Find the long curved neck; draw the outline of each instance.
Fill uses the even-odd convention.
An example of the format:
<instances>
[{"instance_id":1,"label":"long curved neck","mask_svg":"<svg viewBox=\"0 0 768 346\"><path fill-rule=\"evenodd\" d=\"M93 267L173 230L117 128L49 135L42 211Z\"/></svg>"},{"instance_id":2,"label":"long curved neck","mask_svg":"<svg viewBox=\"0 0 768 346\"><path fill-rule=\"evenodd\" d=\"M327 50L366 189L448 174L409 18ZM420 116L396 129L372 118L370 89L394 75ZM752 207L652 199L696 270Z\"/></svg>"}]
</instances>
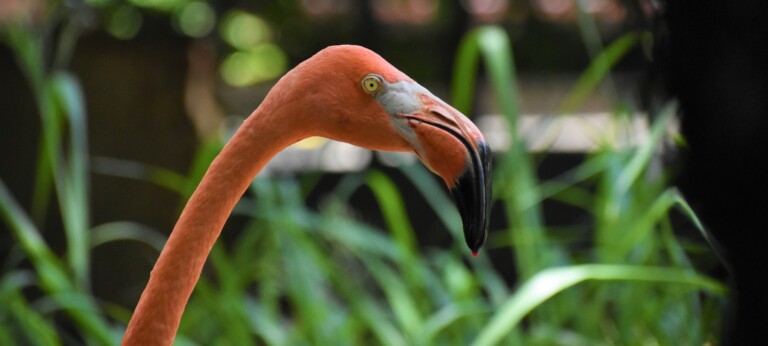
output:
<instances>
[{"instance_id":1,"label":"long curved neck","mask_svg":"<svg viewBox=\"0 0 768 346\"><path fill-rule=\"evenodd\" d=\"M281 150L305 136L301 128L297 128L301 121L291 121L296 115L280 114L282 107L269 107L276 103L265 102L246 121L214 160L185 207L164 248L160 255L125 333L122 345L171 345L175 336L186 304L200 275L206 259L234 206L255 176L268 161Z\"/></svg>"}]
</instances>

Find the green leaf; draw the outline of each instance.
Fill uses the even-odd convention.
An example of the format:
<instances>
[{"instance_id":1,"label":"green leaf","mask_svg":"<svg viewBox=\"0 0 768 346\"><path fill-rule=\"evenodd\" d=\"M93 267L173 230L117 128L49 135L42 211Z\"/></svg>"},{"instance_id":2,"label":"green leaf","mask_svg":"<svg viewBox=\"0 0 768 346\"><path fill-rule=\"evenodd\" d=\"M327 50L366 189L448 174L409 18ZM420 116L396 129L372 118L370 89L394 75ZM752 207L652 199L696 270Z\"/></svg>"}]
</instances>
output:
<instances>
[{"instance_id":1,"label":"green leaf","mask_svg":"<svg viewBox=\"0 0 768 346\"><path fill-rule=\"evenodd\" d=\"M504 336L512 332L526 315L555 295L579 283L589 280L612 281L641 281L690 285L696 288L720 295L725 294L726 290L721 284L713 280L685 269L623 265L587 264L545 269L526 281L499 309L492 317L487 325L478 335L472 345L481 346L497 344Z\"/></svg>"},{"instance_id":2,"label":"green leaf","mask_svg":"<svg viewBox=\"0 0 768 346\"><path fill-rule=\"evenodd\" d=\"M110 242L121 241L134 241L146 244L155 250L159 253L161 252L167 239L165 235L158 231L145 225L129 221L124 221L120 222L111 222L96 226L90 230L90 246L93 248Z\"/></svg>"},{"instance_id":3,"label":"green leaf","mask_svg":"<svg viewBox=\"0 0 768 346\"><path fill-rule=\"evenodd\" d=\"M631 32L622 36L611 44L601 52L596 57L582 74L579 79L558 108L558 113L563 114L571 113L577 110L587 99L605 78L616 63L622 59L639 41L639 35Z\"/></svg>"}]
</instances>

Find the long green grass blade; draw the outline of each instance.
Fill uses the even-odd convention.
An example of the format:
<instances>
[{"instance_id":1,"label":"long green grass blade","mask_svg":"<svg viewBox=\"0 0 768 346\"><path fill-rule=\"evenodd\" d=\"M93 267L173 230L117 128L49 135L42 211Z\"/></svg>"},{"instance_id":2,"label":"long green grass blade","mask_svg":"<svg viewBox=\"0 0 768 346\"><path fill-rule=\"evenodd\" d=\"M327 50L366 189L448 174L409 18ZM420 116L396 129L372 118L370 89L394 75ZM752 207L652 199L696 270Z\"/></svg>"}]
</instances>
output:
<instances>
[{"instance_id":1,"label":"long green grass blade","mask_svg":"<svg viewBox=\"0 0 768 346\"><path fill-rule=\"evenodd\" d=\"M75 283L82 288L87 287L89 267L89 258L87 230L88 226L87 147L84 104L81 89L73 77L63 72L56 72L50 76L44 74L42 38L36 34L19 27L7 29L6 34L18 58L19 65L26 75L35 96L42 121L42 140L41 153L48 163L38 162L38 169L50 169L49 174L38 170L33 205L33 214L39 218L45 210L49 185L48 176L52 176L59 201L68 244L67 259L75 277ZM65 137L69 139L69 161L61 160L65 155L62 149ZM64 135L63 119L70 131L69 136Z\"/></svg>"},{"instance_id":2,"label":"long green grass blade","mask_svg":"<svg viewBox=\"0 0 768 346\"><path fill-rule=\"evenodd\" d=\"M479 57L483 58L494 90L494 94L502 112L510 122L510 129L513 134L517 123L512 121L518 119L518 100L517 91L514 84L516 79L514 71L510 43L507 35L501 27L491 26L484 26L472 30L463 38L458 49L457 56L453 71L452 90L452 105L464 114L471 114Z\"/></svg>"},{"instance_id":3,"label":"long green grass blade","mask_svg":"<svg viewBox=\"0 0 768 346\"><path fill-rule=\"evenodd\" d=\"M35 226L15 200L3 182L0 179L0 215L11 230L30 259L36 265L38 274L44 287L48 287L57 290L67 288L68 284L68 278L63 268L62 264L49 248Z\"/></svg>"},{"instance_id":4,"label":"long green grass blade","mask_svg":"<svg viewBox=\"0 0 768 346\"><path fill-rule=\"evenodd\" d=\"M689 219L693 222L697 229L715 254L720 262L722 264L733 274L733 269L727 258L727 254L722 246L710 233L708 229L703 224L700 219L679 190L674 189L675 201L678 206Z\"/></svg>"},{"instance_id":5,"label":"long green grass blade","mask_svg":"<svg viewBox=\"0 0 768 346\"><path fill-rule=\"evenodd\" d=\"M373 193L381 209L383 216L388 228L394 239L400 254L398 261L402 272L413 287L419 287L423 286L423 279L421 274L418 270L419 266L418 255L418 246L413 228L412 228L405 208L405 204L399 192L397 187L391 179L379 171L371 171L368 175L367 184Z\"/></svg>"},{"instance_id":6,"label":"long green grass blade","mask_svg":"<svg viewBox=\"0 0 768 346\"><path fill-rule=\"evenodd\" d=\"M47 156L44 138L40 138L38 152L35 174L34 190L32 196L32 202L30 215L34 222L44 229L46 217L45 217L49 207L51 194L53 186L51 163Z\"/></svg>"},{"instance_id":7,"label":"long green grass blade","mask_svg":"<svg viewBox=\"0 0 768 346\"><path fill-rule=\"evenodd\" d=\"M563 100L558 108L558 113L563 114L571 113L577 110L587 99L606 77L613 66L625 56L639 41L639 35L635 33L627 33L612 43L595 57L587 68L582 74L572 89Z\"/></svg>"},{"instance_id":8,"label":"long green grass blade","mask_svg":"<svg viewBox=\"0 0 768 346\"><path fill-rule=\"evenodd\" d=\"M398 275L385 265L376 259L370 258L361 258L382 290L398 321L401 329L408 338L407 339L414 340L418 335L422 329L423 318L421 312L417 309L418 303L410 293L408 288L403 281L399 279Z\"/></svg>"},{"instance_id":9,"label":"long green grass blade","mask_svg":"<svg viewBox=\"0 0 768 346\"><path fill-rule=\"evenodd\" d=\"M62 176L61 182L62 186L57 186L68 245L67 256L75 278L75 282L82 288L87 288L90 263L89 238L88 231L89 227L88 168L87 135L83 93L74 77L66 73L61 72L54 75L50 81L52 92L67 123L69 143L68 158L65 166L55 167L61 171L53 172Z\"/></svg>"},{"instance_id":10,"label":"long green grass blade","mask_svg":"<svg viewBox=\"0 0 768 346\"><path fill-rule=\"evenodd\" d=\"M668 126L676 111L676 106L673 102L663 108L652 127L649 139L639 148L639 152L631 158L627 166L623 171L616 182L616 191L623 193L628 190L631 185L635 182L648 165L654 153L654 151L658 146L667 130Z\"/></svg>"},{"instance_id":11,"label":"long green grass blade","mask_svg":"<svg viewBox=\"0 0 768 346\"><path fill-rule=\"evenodd\" d=\"M525 316L550 298L567 289L579 283L589 280L612 281L641 281L690 285L694 288L721 295L726 293L725 288L718 282L690 271L673 268L652 267L625 265L588 264L546 269L525 282L497 311L486 326L478 335L472 345L481 346L497 344L503 337L514 330Z\"/></svg>"},{"instance_id":12,"label":"long green grass blade","mask_svg":"<svg viewBox=\"0 0 768 346\"><path fill-rule=\"evenodd\" d=\"M181 195L187 193L187 177L183 175L164 168L129 160L120 159L105 157L93 157L91 160L91 169L94 173L135 180L151 183L177 193Z\"/></svg>"},{"instance_id":13,"label":"long green grass blade","mask_svg":"<svg viewBox=\"0 0 768 346\"><path fill-rule=\"evenodd\" d=\"M79 294L75 285L68 276L64 266L47 245L34 225L9 192L4 183L0 179L0 215L9 227L32 262L40 281L41 288L48 294L54 297L66 297L70 294ZM64 303L65 309L86 334L100 344L105 345L113 344L115 340L110 328L99 314L98 309L91 299L82 299L82 305L70 307Z\"/></svg>"},{"instance_id":14,"label":"long green grass blade","mask_svg":"<svg viewBox=\"0 0 768 346\"><path fill-rule=\"evenodd\" d=\"M449 329L454 323L460 323L464 319L471 316L477 316L488 312L488 308L476 302L471 303L464 303L452 304L444 307L437 311L425 321L423 330L420 336L421 343L426 345L435 344L435 340L438 335L445 330Z\"/></svg>"},{"instance_id":15,"label":"long green grass blade","mask_svg":"<svg viewBox=\"0 0 768 346\"><path fill-rule=\"evenodd\" d=\"M478 56L482 57L486 67L497 105L507 120L509 130L512 135L512 145L506 154L497 162L494 174L494 197L504 201L508 218L512 221L509 233L513 243L518 245L515 252L518 269L523 277L528 277L536 271L554 262L558 256L549 249L544 247L545 239L542 229L543 222L536 203L539 199L535 176L523 141L516 135L519 112L519 104L515 82L514 64L511 46L507 35L503 29L491 25L474 29L461 41L454 69L453 91L454 102L459 110L466 111L470 110L474 83L477 68Z\"/></svg>"},{"instance_id":16,"label":"long green grass blade","mask_svg":"<svg viewBox=\"0 0 768 346\"><path fill-rule=\"evenodd\" d=\"M4 327L8 327L10 330L4 344L11 345L23 344L44 346L51 345L61 345L62 343L50 322L46 320L43 316L33 309L29 303L24 299L21 293L17 291L0 298L0 304L3 308L0 314L0 321ZM0 335L0 342L3 338Z\"/></svg>"},{"instance_id":17,"label":"long green grass blade","mask_svg":"<svg viewBox=\"0 0 768 346\"><path fill-rule=\"evenodd\" d=\"M157 230L145 225L128 221L112 222L99 225L90 229L90 247L94 248L107 243L118 241L133 241L146 244L155 250L160 253L163 248L166 241L167 237Z\"/></svg>"}]
</instances>

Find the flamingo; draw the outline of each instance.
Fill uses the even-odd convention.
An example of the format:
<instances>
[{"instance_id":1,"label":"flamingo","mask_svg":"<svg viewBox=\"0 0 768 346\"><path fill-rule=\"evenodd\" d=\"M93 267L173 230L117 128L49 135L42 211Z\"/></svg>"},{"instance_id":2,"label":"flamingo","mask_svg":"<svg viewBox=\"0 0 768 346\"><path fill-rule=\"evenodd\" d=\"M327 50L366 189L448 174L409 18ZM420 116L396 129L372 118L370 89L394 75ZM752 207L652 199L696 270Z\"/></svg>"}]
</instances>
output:
<instances>
[{"instance_id":1,"label":"flamingo","mask_svg":"<svg viewBox=\"0 0 768 346\"><path fill-rule=\"evenodd\" d=\"M414 152L427 167L445 181L462 217L466 244L475 256L485 241L490 200L490 151L480 131L469 119L391 65L376 53L359 46L344 45L325 48L287 73L278 81L258 108L250 115L212 163L184 208L156 263L124 335L123 345L170 345L174 340L185 306L200 275L205 261L234 206L258 172L276 154L289 145L309 136L321 136L374 150Z\"/></svg>"}]
</instances>

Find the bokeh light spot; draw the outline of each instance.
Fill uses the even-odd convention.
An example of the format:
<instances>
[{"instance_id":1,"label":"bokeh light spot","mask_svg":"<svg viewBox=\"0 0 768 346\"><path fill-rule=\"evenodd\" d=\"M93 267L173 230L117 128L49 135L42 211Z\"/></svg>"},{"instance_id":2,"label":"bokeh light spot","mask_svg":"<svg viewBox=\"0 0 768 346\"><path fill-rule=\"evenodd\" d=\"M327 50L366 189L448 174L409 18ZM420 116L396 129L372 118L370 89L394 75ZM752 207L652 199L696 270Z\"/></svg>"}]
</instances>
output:
<instances>
[{"instance_id":1,"label":"bokeh light spot","mask_svg":"<svg viewBox=\"0 0 768 346\"><path fill-rule=\"evenodd\" d=\"M229 55L223 62L220 68L220 72L225 81L229 84L238 87L243 87L251 85L276 78L284 73L287 65L287 59L284 52L280 48L273 44L269 43L264 43L250 49L237 51Z\"/></svg>"},{"instance_id":2,"label":"bokeh light spot","mask_svg":"<svg viewBox=\"0 0 768 346\"><path fill-rule=\"evenodd\" d=\"M183 6L180 10L176 12L176 21L178 29L185 35L193 37L202 37L211 32L215 24L215 14L212 8L206 3L198 1L194 1Z\"/></svg>"},{"instance_id":3,"label":"bokeh light spot","mask_svg":"<svg viewBox=\"0 0 768 346\"><path fill-rule=\"evenodd\" d=\"M115 37L118 38L127 40L133 38L138 32L142 24L142 17L140 12L132 6L128 5L123 5L116 9L109 18L106 27L107 31Z\"/></svg>"},{"instance_id":4,"label":"bokeh light spot","mask_svg":"<svg viewBox=\"0 0 768 346\"><path fill-rule=\"evenodd\" d=\"M233 10L223 17L221 28L221 34L223 39L228 43L234 47L242 49L253 47L259 44L270 40L272 35L270 27L264 20L257 16L240 10Z\"/></svg>"}]
</instances>

